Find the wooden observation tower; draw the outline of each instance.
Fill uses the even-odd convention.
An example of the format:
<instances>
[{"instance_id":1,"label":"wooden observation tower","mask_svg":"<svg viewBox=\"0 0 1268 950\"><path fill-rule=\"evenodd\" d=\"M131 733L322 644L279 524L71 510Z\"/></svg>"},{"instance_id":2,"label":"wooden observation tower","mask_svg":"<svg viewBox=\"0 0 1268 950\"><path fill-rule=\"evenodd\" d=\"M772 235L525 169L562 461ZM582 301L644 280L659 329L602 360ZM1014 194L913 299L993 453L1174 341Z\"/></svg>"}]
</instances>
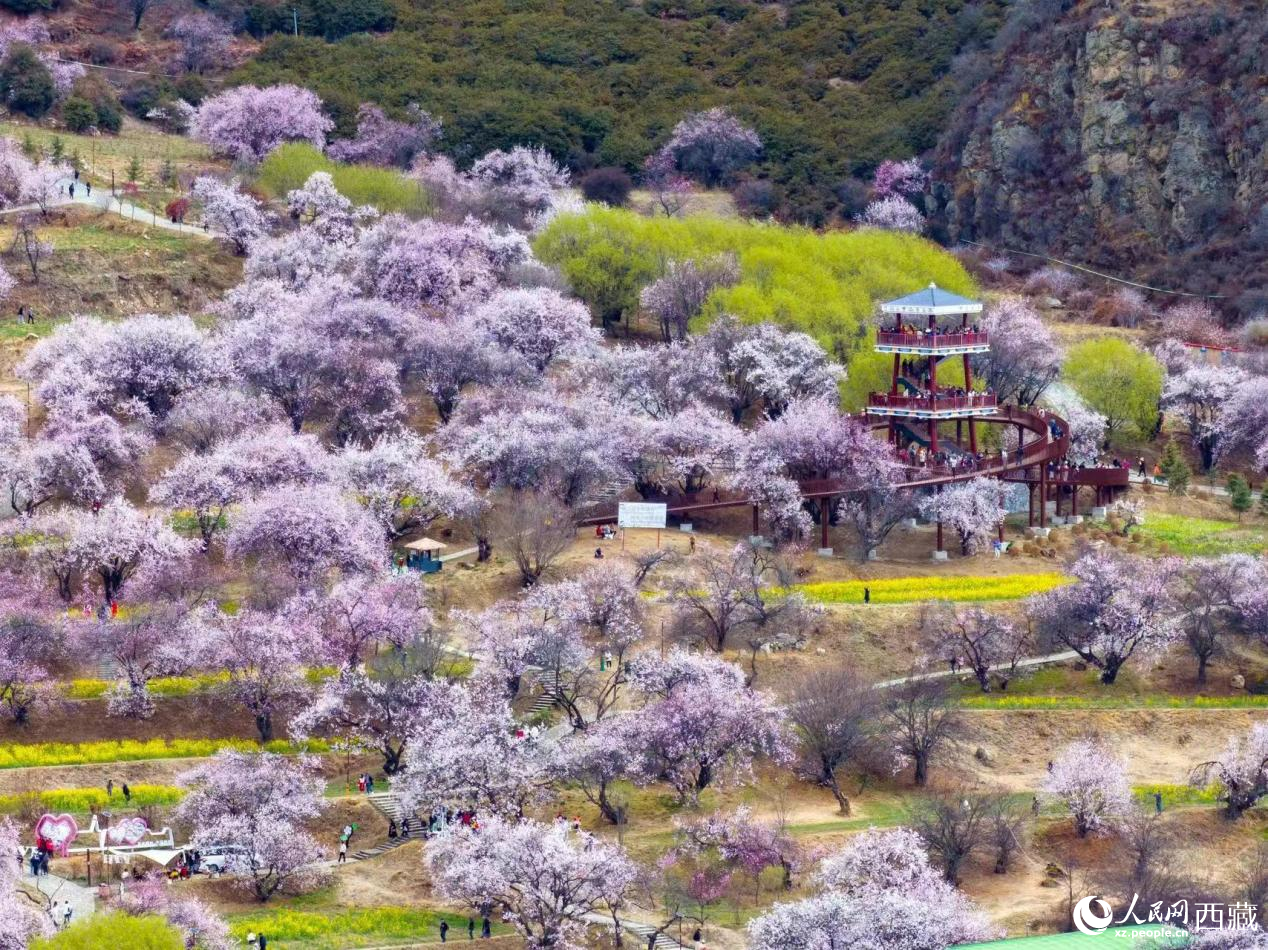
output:
<instances>
[{"instance_id":1,"label":"wooden observation tower","mask_svg":"<svg viewBox=\"0 0 1268 950\"><path fill-rule=\"evenodd\" d=\"M894 355L891 382L889 392L871 394L866 413L888 419L888 441L897 445L904 434L908 440L925 443L932 454L939 451L938 424L945 420L956 420L958 445L971 453L978 452L976 418L997 414L998 407L995 395L973 391L970 356L989 351L988 334L975 325L984 305L944 290L931 283L927 288L881 305L883 314L894 317L877 332L876 351ZM964 387L951 388L938 384L938 364L955 356L963 359ZM960 436L965 422L969 431L967 447ZM914 427L928 427L923 438Z\"/></svg>"}]
</instances>

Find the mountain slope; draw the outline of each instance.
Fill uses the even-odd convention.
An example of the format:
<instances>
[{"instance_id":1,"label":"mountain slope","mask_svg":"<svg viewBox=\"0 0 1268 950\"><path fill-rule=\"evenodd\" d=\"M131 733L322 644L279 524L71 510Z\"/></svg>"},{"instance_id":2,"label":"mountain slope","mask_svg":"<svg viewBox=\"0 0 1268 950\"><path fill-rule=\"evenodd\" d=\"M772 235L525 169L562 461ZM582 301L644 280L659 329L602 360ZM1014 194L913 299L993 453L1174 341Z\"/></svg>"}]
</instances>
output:
<instances>
[{"instance_id":1,"label":"mountain slope","mask_svg":"<svg viewBox=\"0 0 1268 950\"><path fill-rule=\"evenodd\" d=\"M747 0L494 0L397 0L394 31L382 35L358 34L330 44L316 38L273 36L259 57L234 78L259 82L291 80L310 86L334 107L349 133L357 103L367 99L397 109L415 100L446 122L445 150L467 162L492 148L536 140L577 169L616 163L634 171L687 110L725 104L757 128L768 148L758 174L778 184L789 215L815 224L857 209L839 197L849 177L867 173L879 160L926 151L934 145L957 95L953 65L990 43L1007 0L809 0L761 4Z\"/></svg>"},{"instance_id":2,"label":"mountain slope","mask_svg":"<svg viewBox=\"0 0 1268 950\"><path fill-rule=\"evenodd\" d=\"M941 238L968 239L1072 257L1169 288L1225 296L1220 304L1231 319L1259 316L1268 311L1268 208L1268 16L1262 2L1135 0L1056 0L1037 4L1029 23L1010 24L1011 42L1002 36L992 74L956 109L936 153L932 207Z\"/></svg>"}]
</instances>

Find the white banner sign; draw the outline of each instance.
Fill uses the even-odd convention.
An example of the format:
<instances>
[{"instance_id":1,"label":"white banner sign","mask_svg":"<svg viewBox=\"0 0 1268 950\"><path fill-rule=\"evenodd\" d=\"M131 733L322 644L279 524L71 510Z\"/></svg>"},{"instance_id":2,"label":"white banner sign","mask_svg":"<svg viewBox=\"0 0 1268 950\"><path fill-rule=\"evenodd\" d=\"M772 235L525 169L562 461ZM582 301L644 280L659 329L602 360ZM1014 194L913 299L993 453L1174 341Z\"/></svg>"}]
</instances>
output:
<instances>
[{"instance_id":1,"label":"white banner sign","mask_svg":"<svg viewBox=\"0 0 1268 950\"><path fill-rule=\"evenodd\" d=\"M644 503L620 502L618 508L618 526L624 528L649 528L662 529L666 527L667 513L667 505L663 503Z\"/></svg>"}]
</instances>

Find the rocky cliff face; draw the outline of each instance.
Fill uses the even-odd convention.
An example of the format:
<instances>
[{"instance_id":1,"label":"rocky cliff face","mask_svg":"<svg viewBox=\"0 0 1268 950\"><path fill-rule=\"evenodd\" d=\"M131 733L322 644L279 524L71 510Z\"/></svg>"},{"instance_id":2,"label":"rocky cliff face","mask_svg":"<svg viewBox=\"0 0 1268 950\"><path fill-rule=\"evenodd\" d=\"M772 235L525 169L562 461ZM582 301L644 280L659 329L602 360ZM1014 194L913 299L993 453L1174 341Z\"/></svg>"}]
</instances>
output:
<instances>
[{"instance_id":1,"label":"rocky cliff face","mask_svg":"<svg viewBox=\"0 0 1268 950\"><path fill-rule=\"evenodd\" d=\"M1268 4L1263 0L1180 0L1068 2L1052 1L1046 17L1033 19L996 50L991 74L960 106L937 151L931 213L945 240L966 239L1069 257L1165 287L1226 296L1223 307L1230 318L1268 315Z\"/></svg>"}]
</instances>

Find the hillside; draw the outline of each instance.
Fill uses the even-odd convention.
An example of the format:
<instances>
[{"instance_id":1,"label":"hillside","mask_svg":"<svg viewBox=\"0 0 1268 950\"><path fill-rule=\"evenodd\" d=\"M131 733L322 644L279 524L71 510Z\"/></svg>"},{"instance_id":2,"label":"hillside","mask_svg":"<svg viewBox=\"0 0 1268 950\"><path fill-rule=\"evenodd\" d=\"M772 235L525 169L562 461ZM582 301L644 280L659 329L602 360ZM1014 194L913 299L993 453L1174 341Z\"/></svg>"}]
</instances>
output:
<instances>
[{"instance_id":1,"label":"hillside","mask_svg":"<svg viewBox=\"0 0 1268 950\"><path fill-rule=\"evenodd\" d=\"M634 172L686 111L724 103L758 130L767 148L759 173L779 186L788 215L815 224L858 210L849 181L888 157L903 157L932 148L958 94L951 65L989 43L1008 4L998 0L864 0L845 4L822 0L780 4L678 0L568 2L564 0L481 0L461 4L400 0L394 31L379 35L361 33L329 44L319 38L276 36L233 78L258 82L295 81L315 89L350 133L358 103L368 99L396 109L415 101L445 121L444 149L463 163L495 148L538 141L577 170L614 163Z\"/></svg>"},{"instance_id":2,"label":"hillside","mask_svg":"<svg viewBox=\"0 0 1268 950\"><path fill-rule=\"evenodd\" d=\"M1268 112L1265 108L1265 76L1268 72L1268 21L1261 2L1070 2L1048 3L1049 13L1010 27L990 76L956 108L936 152L932 209L943 240L969 239L1073 258L1164 287L1218 295L1227 318L1261 317L1268 306L1268 283L1263 266L1268 257Z\"/></svg>"}]
</instances>

